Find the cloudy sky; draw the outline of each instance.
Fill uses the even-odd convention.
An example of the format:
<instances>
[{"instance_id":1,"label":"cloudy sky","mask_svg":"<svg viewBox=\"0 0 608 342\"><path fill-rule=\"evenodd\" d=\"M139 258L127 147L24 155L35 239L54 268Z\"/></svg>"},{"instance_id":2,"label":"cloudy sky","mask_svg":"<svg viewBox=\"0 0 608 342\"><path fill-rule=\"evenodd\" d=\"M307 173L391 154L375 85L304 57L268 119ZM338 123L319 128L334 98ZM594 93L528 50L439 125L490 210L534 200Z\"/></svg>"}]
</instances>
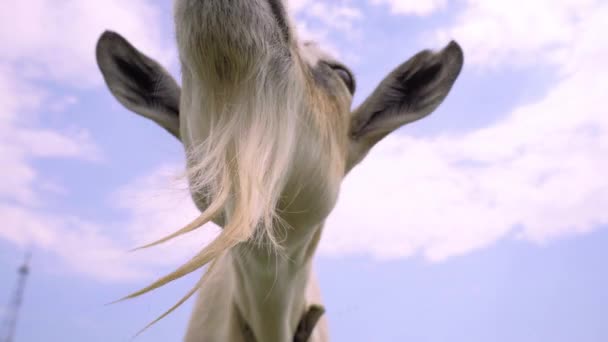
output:
<instances>
[{"instance_id":1,"label":"cloudy sky","mask_svg":"<svg viewBox=\"0 0 608 342\"><path fill-rule=\"evenodd\" d=\"M314 39L354 69L359 85L355 100L359 104L391 69L421 49L438 49L454 38L465 49L465 69L449 97L432 116L401 129L381 143L345 180L338 206L329 219L316 262L328 312L332 336L337 341L608 341L608 266L608 113L605 105L608 74L608 2L599 0L290 0L301 36ZM18 341L125 341L185 293L197 276L188 277L143 298L115 305L105 305L182 263L218 232L215 226L147 252L128 253L128 249L170 232L197 215L180 177L183 151L177 141L155 125L122 109L105 88L94 61L95 41L104 29L116 30L179 77L169 0L26 0L9 2L0 15L0 288L0 315L5 315L17 268L26 250L33 250L33 266L18 332ZM177 341L182 337L191 307L190 302L137 340L142 341Z\"/></svg>"}]
</instances>

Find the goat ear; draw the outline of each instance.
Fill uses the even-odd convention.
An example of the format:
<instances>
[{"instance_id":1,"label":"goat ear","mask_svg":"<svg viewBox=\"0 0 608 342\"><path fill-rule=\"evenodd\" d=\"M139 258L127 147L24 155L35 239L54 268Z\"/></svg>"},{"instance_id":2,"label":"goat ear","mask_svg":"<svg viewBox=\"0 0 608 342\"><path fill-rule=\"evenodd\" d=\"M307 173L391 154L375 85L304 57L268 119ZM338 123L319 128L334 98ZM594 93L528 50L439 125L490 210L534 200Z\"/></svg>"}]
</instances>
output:
<instances>
[{"instance_id":1,"label":"goat ear","mask_svg":"<svg viewBox=\"0 0 608 342\"><path fill-rule=\"evenodd\" d=\"M124 38L115 32L107 31L102 34L97 43L96 54L97 62L105 81L111 92L118 101L130 110L152 120L180 139L179 126L179 106L181 90L174 78L157 62L141 53Z\"/></svg>"},{"instance_id":2,"label":"goat ear","mask_svg":"<svg viewBox=\"0 0 608 342\"><path fill-rule=\"evenodd\" d=\"M464 59L462 50L456 42L451 42L443 50L436 52L426 50L419 53L392 71L354 113L351 121L350 134L353 146L351 153L363 155L349 156L354 162L358 162L371 147L391 132L404 125L422 118L433 112L447 96L461 71Z\"/></svg>"}]
</instances>

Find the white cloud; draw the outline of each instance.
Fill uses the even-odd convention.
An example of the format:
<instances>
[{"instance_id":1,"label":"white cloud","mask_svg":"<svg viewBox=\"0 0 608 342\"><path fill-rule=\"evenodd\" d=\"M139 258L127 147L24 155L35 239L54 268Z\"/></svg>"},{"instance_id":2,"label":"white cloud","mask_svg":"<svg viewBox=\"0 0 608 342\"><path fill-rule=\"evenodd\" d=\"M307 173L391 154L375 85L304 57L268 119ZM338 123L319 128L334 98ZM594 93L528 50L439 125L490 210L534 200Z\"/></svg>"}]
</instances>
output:
<instances>
[{"instance_id":1,"label":"white cloud","mask_svg":"<svg viewBox=\"0 0 608 342\"><path fill-rule=\"evenodd\" d=\"M447 7L447 0L371 0L371 4L378 5L384 4L389 5L392 14L408 15L427 16L438 10Z\"/></svg>"},{"instance_id":2,"label":"white cloud","mask_svg":"<svg viewBox=\"0 0 608 342\"><path fill-rule=\"evenodd\" d=\"M145 0L122 1L118 0L94 0L90 1L70 0L24 0L7 3L8 8L2 10L6 14L0 22L0 59L18 66L29 78L40 79L49 79L69 83L76 86L86 86L99 82L101 78L96 68L94 50L97 39L106 28L118 31L144 51L167 63L172 58L171 53L167 50L161 36L160 13L159 9Z\"/></svg>"},{"instance_id":3,"label":"white cloud","mask_svg":"<svg viewBox=\"0 0 608 342\"><path fill-rule=\"evenodd\" d=\"M601 22L596 22L597 28L590 24L590 18L605 17L605 4L598 0L570 0L498 1L466 0L464 10L457 14L455 22L452 26L438 32L440 40L445 41L448 37L457 39L463 46L467 54L467 62L474 64L493 67L509 64L518 66L550 63L561 67L578 61L572 61L579 56L581 45L580 39L596 39L595 44L601 45L600 36L603 31ZM590 28L596 32L589 32Z\"/></svg>"},{"instance_id":4,"label":"white cloud","mask_svg":"<svg viewBox=\"0 0 608 342\"><path fill-rule=\"evenodd\" d=\"M0 163L2 167L0 172L3 180L0 184L0 197L32 204L35 200L35 183L40 180L35 169L31 164L31 160L38 157L53 158L76 158L94 160L100 159L101 154L86 132L59 132L41 128L35 123L40 120L36 114L43 109L49 98L43 90L19 78L15 71L0 64Z\"/></svg>"},{"instance_id":5,"label":"white cloud","mask_svg":"<svg viewBox=\"0 0 608 342\"><path fill-rule=\"evenodd\" d=\"M102 153L85 130L77 128L45 129L43 113L53 112L56 116L78 102L78 97L64 93L64 89L77 89L102 83L95 61L94 48L98 37L106 29L118 30L143 50L163 60L169 60L172 54L167 52L161 39L158 8L143 0L127 1L28 0L9 3L2 13L7 13L0 22L0 133L0 215L4 221L0 231L0 238L20 247L32 247L59 257L72 270L106 280L133 279L145 273L145 268L138 266L145 263L145 256L128 263L121 262L130 245L112 240L106 224L88 222L77 217L50 212L44 201L66 191L63 186L47 178L33 163L40 158L65 158L96 161L102 158Z\"/></svg>"},{"instance_id":6,"label":"white cloud","mask_svg":"<svg viewBox=\"0 0 608 342\"><path fill-rule=\"evenodd\" d=\"M200 213L193 203L187 189L187 183L184 178L178 177L181 168L169 165L160 167L147 175L118 190L113 197L113 204L127 212L127 220L119 223L133 248L155 241L176 231L198 217ZM219 228L212 223L183 237L175 239L151 249L137 252L138 257L150 264L173 266L188 259L216 236L219 232Z\"/></svg>"},{"instance_id":7,"label":"white cloud","mask_svg":"<svg viewBox=\"0 0 608 342\"><path fill-rule=\"evenodd\" d=\"M420 253L433 260L440 260L491 245L499 239L510 236L541 243L560 237L592 231L608 223L608 180L604 175L608 174L608 114L603 104L608 87L604 81L608 76L608 42L600 36L608 11L606 3L588 9L590 2L558 2L542 7L543 1L526 2L526 6L508 1L469 1L470 5L459 18L458 25L447 31L463 43L467 60L480 65L533 65L551 63L558 67L561 77L541 100L516 108L499 123L467 134L420 139L394 135L381 144L346 181L339 204L330 218L321 248L327 254L363 253L382 258L404 257ZM584 21L568 22L584 13ZM553 33L543 31L548 27L558 29ZM533 31L525 22L535 22ZM480 8L497 10L486 13ZM570 33L562 37L563 29ZM575 5L586 9L576 10Z\"/></svg>"},{"instance_id":8,"label":"white cloud","mask_svg":"<svg viewBox=\"0 0 608 342\"><path fill-rule=\"evenodd\" d=\"M331 3L319 0L297 0L288 2L290 14L297 19L296 24L299 37L302 40L311 40L319 43L322 49L337 58L341 57L338 49L330 37L332 32L339 32L344 39L355 41L360 37L361 33L357 28L356 23L363 19L363 12L349 0L336 1Z\"/></svg>"},{"instance_id":9,"label":"white cloud","mask_svg":"<svg viewBox=\"0 0 608 342\"><path fill-rule=\"evenodd\" d=\"M74 272L102 280L113 281L124 281L139 278L146 274L143 270L139 270L124 262L126 250L102 232L107 228L86 222L74 217L60 217L56 215L43 213L23 206L0 203L0 214L3 218L4 226L0 233L0 238L24 249L34 249L37 254L44 252L59 258L60 264L46 264L47 272L57 273Z\"/></svg>"},{"instance_id":10,"label":"white cloud","mask_svg":"<svg viewBox=\"0 0 608 342\"><path fill-rule=\"evenodd\" d=\"M125 282L150 278L157 274L184 262L218 234L218 228L212 224L187 235L151 249L128 253L130 249L152 242L173 232L198 216L198 212L194 206L187 192L185 183L172 181L172 177L177 173L174 168L162 167L147 176L139 179L117 191L112 197L110 206L122 210L125 214L121 220L105 220L101 222L86 221L76 216L47 213L43 209L0 202L0 215L3 219L3 227L0 231L0 238L22 248L34 248L38 253L43 252L59 258L60 263L45 271L59 273L74 272L103 281L116 282Z\"/></svg>"},{"instance_id":11,"label":"white cloud","mask_svg":"<svg viewBox=\"0 0 608 342\"><path fill-rule=\"evenodd\" d=\"M63 111L78 100L74 96L56 95L52 88L40 86L37 81L57 81L62 85L90 85L101 79L95 63L94 49L97 38L107 28L119 30L144 50L162 56L167 56L161 40L158 9L144 0L124 1L29 0L12 2L5 10L6 15L0 23L0 130L0 158L3 181L0 185L0 196L21 201L32 201L35 193L34 183L41 181L30 161L37 157L96 159L100 158L100 153L94 145L87 132L77 129L59 132L41 128L42 119L38 114L48 108L52 111Z\"/></svg>"},{"instance_id":12,"label":"white cloud","mask_svg":"<svg viewBox=\"0 0 608 342\"><path fill-rule=\"evenodd\" d=\"M71 250L75 253L63 260L69 264L80 263L79 271L90 274L92 269L86 267L86 263L93 261L89 258L91 252L102 253L106 245L111 244L107 239L95 234L87 224L75 224L78 220L74 218L66 218L47 213L42 199L50 192L54 194L63 189L49 180L32 165L35 158L73 158L87 160L99 160L101 153L85 132L63 132L44 129L37 124L40 119L37 115L45 108L51 98L45 91L21 79L15 70L2 66L0 70L0 163L1 167L0 172L0 216L3 222L0 232L0 238L20 247L33 247L66 256ZM118 266L114 272L124 272ZM94 272L105 273L104 268ZM90 252L82 254L82 249Z\"/></svg>"},{"instance_id":13,"label":"white cloud","mask_svg":"<svg viewBox=\"0 0 608 342\"><path fill-rule=\"evenodd\" d=\"M358 20L360 20L363 16L359 9L348 4L335 5L329 5L324 2L315 2L310 4L310 6L305 12L310 16L319 19L325 26L347 33L354 29L353 23Z\"/></svg>"},{"instance_id":14,"label":"white cloud","mask_svg":"<svg viewBox=\"0 0 608 342\"><path fill-rule=\"evenodd\" d=\"M423 139L399 136L393 136L383 143L349 176L344 185L338 206L328 221L321 248L324 253L335 255L364 253L383 258L397 258L422 253L432 260L440 260L487 246L514 233L527 241L542 242L568 235L591 231L608 222L608 181L604 175L608 173L608 138L608 121L603 110L596 105L608 88L603 84L592 94L573 97L571 92L592 80L591 75L580 75L561 84L540 102L517 109L504 121L494 126L464 135ZM568 98L570 103L564 104L564 98Z\"/></svg>"}]
</instances>

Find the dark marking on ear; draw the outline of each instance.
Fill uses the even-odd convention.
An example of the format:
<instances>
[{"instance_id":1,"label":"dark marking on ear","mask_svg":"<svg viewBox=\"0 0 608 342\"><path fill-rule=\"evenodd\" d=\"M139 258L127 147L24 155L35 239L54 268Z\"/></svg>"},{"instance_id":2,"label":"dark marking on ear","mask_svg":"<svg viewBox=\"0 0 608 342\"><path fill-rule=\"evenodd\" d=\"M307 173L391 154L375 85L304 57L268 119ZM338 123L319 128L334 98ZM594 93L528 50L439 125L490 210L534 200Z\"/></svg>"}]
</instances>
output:
<instances>
[{"instance_id":1,"label":"dark marking on ear","mask_svg":"<svg viewBox=\"0 0 608 342\"><path fill-rule=\"evenodd\" d=\"M290 31L287 20L287 14L281 0L268 0L273 14L281 31L285 43L289 43L290 39Z\"/></svg>"},{"instance_id":2,"label":"dark marking on ear","mask_svg":"<svg viewBox=\"0 0 608 342\"><path fill-rule=\"evenodd\" d=\"M314 329L321 318L325 312L325 310L322 306L316 305L311 305L311 306L302 318L298 326L294 337L293 342L307 342L310 338Z\"/></svg>"},{"instance_id":3,"label":"dark marking on ear","mask_svg":"<svg viewBox=\"0 0 608 342\"><path fill-rule=\"evenodd\" d=\"M395 75L394 81L387 84L388 88L385 94L385 99L381 107L376 109L369 117L367 123L372 122L379 116L392 113L396 114L413 110L417 107L419 99L424 97L425 92L434 84L441 74L444 65L439 62L431 64L419 66L417 69ZM356 135L357 132L352 132Z\"/></svg>"},{"instance_id":4,"label":"dark marking on ear","mask_svg":"<svg viewBox=\"0 0 608 342\"><path fill-rule=\"evenodd\" d=\"M351 121L351 138L357 140L364 136L370 141L379 141L387 134L403 125L417 120L426 116L435 110L448 95L462 68L463 62L463 55L462 50L456 42L450 42L445 48L438 52L427 50L422 51L417 54L391 72L380 84L371 96L358 108L358 112Z\"/></svg>"},{"instance_id":5,"label":"dark marking on ear","mask_svg":"<svg viewBox=\"0 0 608 342\"><path fill-rule=\"evenodd\" d=\"M163 110L173 115L179 116L179 103L174 96L174 93L166 93L167 89L162 89L165 82L174 82L168 74L164 74L160 66L140 52L120 35L110 31L106 31L99 40L104 44L98 44L97 49L97 58L100 63L107 60L109 63L114 64L119 74L113 73L106 68L101 68L101 72L108 81L112 79L121 81L121 86L125 87L130 92L123 92L123 96L135 104L147 107ZM120 44L110 43L112 41L120 41ZM115 44L108 48L105 46L110 44Z\"/></svg>"},{"instance_id":6,"label":"dark marking on ear","mask_svg":"<svg viewBox=\"0 0 608 342\"><path fill-rule=\"evenodd\" d=\"M127 59L120 55L113 55L113 61L128 81L124 85L129 88L132 94L137 96L126 96L135 104L151 108L159 109L172 114L178 115L179 111L179 103L163 97L163 93L160 88L162 86L165 75L158 73L153 66L148 64L145 60L138 58L133 58Z\"/></svg>"},{"instance_id":7,"label":"dark marking on ear","mask_svg":"<svg viewBox=\"0 0 608 342\"><path fill-rule=\"evenodd\" d=\"M418 69L396 75L395 82L390 83L390 93L385 103L385 107L377 112L383 111L389 108L393 108L395 112L413 110L417 100L421 98L425 91L431 86L441 73L443 66L440 62L429 65L421 65Z\"/></svg>"},{"instance_id":8,"label":"dark marking on ear","mask_svg":"<svg viewBox=\"0 0 608 342\"><path fill-rule=\"evenodd\" d=\"M443 66L440 63L436 63L429 66L423 66L419 69L413 72L413 74L409 75L406 73L397 78L398 83L400 84L405 95L410 97L416 93L423 89L433 82L441 72ZM406 92L410 92L409 94Z\"/></svg>"},{"instance_id":9,"label":"dark marking on ear","mask_svg":"<svg viewBox=\"0 0 608 342\"><path fill-rule=\"evenodd\" d=\"M119 55L114 55L113 60L120 71L129 81L129 82L125 84L133 94L138 95L138 99L132 98L133 101L140 105L150 106L154 104L154 100L155 82L157 82L154 77L155 71L144 63L135 59L128 60Z\"/></svg>"}]
</instances>

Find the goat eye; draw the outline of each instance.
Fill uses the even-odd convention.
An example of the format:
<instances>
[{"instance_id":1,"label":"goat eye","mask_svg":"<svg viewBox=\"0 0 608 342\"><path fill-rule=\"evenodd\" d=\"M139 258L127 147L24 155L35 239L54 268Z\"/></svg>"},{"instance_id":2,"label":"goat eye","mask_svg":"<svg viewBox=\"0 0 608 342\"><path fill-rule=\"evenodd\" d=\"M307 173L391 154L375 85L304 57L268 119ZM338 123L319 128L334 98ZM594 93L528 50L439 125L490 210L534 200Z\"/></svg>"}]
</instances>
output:
<instances>
[{"instance_id":1,"label":"goat eye","mask_svg":"<svg viewBox=\"0 0 608 342\"><path fill-rule=\"evenodd\" d=\"M351 94L354 94L355 90L355 83L354 79L352 75L348 70L343 67L339 65L330 65L330 66L338 75L343 81L349 90Z\"/></svg>"}]
</instances>

